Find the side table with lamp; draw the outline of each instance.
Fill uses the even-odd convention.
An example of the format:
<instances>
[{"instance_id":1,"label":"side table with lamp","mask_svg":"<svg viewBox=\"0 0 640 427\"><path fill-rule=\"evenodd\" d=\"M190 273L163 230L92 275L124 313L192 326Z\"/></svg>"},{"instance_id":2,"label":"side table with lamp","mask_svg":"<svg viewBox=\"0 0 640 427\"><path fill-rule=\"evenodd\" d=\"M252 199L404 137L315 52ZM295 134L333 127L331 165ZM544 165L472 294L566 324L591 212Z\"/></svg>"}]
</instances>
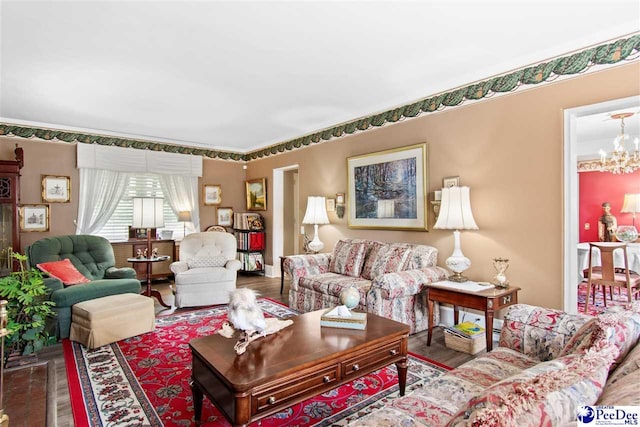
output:
<instances>
[{"instance_id":1,"label":"side table with lamp","mask_svg":"<svg viewBox=\"0 0 640 427\"><path fill-rule=\"evenodd\" d=\"M165 303L160 292L151 288L152 268L153 263L169 260L170 257L166 255L162 256L156 255L151 247L151 228L157 228L164 227L164 201L162 198L150 197L133 197L133 215L132 228L146 228L147 246L143 254L127 259L127 261L135 265L137 263L146 263L146 288L143 294L149 297L155 297L162 306L169 308L172 307Z\"/></svg>"}]
</instances>

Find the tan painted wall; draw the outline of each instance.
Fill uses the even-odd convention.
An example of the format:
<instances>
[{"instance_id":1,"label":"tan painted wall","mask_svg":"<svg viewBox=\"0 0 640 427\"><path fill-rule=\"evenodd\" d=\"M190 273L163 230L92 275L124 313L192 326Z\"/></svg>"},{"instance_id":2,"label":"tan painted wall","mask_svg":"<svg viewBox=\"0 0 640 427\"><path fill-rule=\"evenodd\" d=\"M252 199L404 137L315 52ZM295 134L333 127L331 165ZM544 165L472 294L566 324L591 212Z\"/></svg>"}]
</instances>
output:
<instances>
[{"instance_id":1,"label":"tan painted wall","mask_svg":"<svg viewBox=\"0 0 640 427\"><path fill-rule=\"evenodd\" d=\"M52 203L50 211L50 231L21 233L21 244L22 248L44 237L76 233L73 220L77 218L78 200L78 181L79 173L76 167L76 153L75 144L30 140L12 137L0 137L0 159L13 160L16 143L23 148L25 165L21 171L21 204L42 204L41 191L41 175L71 176L71 203ZM244 173L241 163L208 159L204 159L203 176L199 181L199 191L202 196L203 184L219 184L222 188L222 207L230 207L237 211L245 210ZM200 205L200 221L202 229L217 223L216 206Z\"/></svg>"},{"instance_id":2,"label":"tan painted wall","mask_svg":"<svg viewBox=\"0 0 640 427\"><path fill-rule=\"evenodd\" d=\"M460 175L461 184L470 186L473 212L480 231L462 231L462 250L473 261L467 275L476 280L490 280L495 273L492 266L493 257L508 257L511 261L507 275L513 285L521 286L520 301L543 306L561 308L563 280L563 110L569 108L640 94L640 64L635 63L444 111L272 157L251 162L247 171L248 178L268 177L268 192L272 195L271 169L294 164L299 164L300 211L302 216L308 195L335 197L335 192L347 192L346 161L347 157L423 142L428 142L429 187L430 193L442 186L442 177ZM425 243L440 249L440 265L452 253L453 237L450 231L432 229L434 215L429 211L429 232L349 229L346 216L340 221L334 213L329 213L331 224L320 227L320 236L328 252L340 237L372 238L385 241ZM265 214L268 226L273 223L270 209ZM266 257L267 264L273 264L270 245Z\"/></svg>"},{"instance_id":3,"label":"tan painted wall","mask_svg":"<svg viewBox=\"0 0 640 427\"><path fill-rule=\"evenodd\" d=\"M245 211L244 179L267 177L268 210L264 212L267 226L267 240L271 240L272 208L272 169L299 163L300 215L304 214L307 195L334 197L336 192L346 192L346 161L347 157L423 142L429 143L429 191L440 188L443 176L461 176L461 185L470 185L473 211L480 230L462 232L462 249L473 263L467 275L478 280L488 280L493 276L492 258L500 256L512 259L508 275L513 284L522 287L520 301L559 309L562 305L563 133L563 110L569 108L640 94L640 64L634 63L445 111L261 160L250 162L246 171L237 163L206 159L201 184L221 184L223 193L222 206ZM21 233L23 246L45 236L73 233L77 209L78 174L75 168L75 147L71 144L0 137L0 158L12 160L16 142L25 149L25 166L22 171L22 203L41 203L41 174L64 175L72 177L72 201L66 204L52 204L50 233ZM451 232L440 230L421 232L348 229L346 217L340 221L334 213L329 213L332 224L320 227L320 235L328 251L340 237L357 237L430 244L440 249L440 264L452 252L453 244ZM202 227L215 223L215 207L200 207ZM270 245L267 246L266 263L273 264ZM430 210L430 229L434 223Z\"/></svg>"}]
</instances>

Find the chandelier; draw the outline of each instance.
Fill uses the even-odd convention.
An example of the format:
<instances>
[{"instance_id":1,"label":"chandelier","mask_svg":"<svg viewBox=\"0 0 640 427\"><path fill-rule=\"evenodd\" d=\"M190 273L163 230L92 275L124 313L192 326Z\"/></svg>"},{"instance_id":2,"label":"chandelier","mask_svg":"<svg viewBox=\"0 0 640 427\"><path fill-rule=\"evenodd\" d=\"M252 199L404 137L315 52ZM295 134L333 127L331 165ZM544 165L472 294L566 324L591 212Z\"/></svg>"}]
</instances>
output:
<instances>
[{"instance_id":1,"label":"chandelier","mask_svg":"<svg viewBox=\"0 0 640 427\"><path fill-rule=\"evenodd\" d=\"M612 114L611 118L621 120L621 133L613 140L614 148L609 157L604 149L599 150L600 158L600 171L604 172L606 171L615 174L631 173L640 168L640 162L639 139L636 137L634 141L635 149L631 154L625 149L625 142L630 137L624 133L625 124L624 119L632 116L636 113L625 112L627 113Z\"/></svg>"}]
</instances>

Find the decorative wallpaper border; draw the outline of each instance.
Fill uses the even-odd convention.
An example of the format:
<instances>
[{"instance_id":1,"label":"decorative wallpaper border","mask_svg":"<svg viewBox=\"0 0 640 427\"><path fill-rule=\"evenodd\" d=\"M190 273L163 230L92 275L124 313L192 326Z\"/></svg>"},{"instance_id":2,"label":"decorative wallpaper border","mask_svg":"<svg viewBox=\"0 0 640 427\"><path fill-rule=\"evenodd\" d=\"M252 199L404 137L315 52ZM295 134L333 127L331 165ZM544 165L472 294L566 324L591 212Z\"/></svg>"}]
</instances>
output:
<instances>
[{"instance_id":1,"label":"decorative wallpaper border","mask_svg":"<svg viewBox=\"0 0 640 427\"><path fill-rule=\"evenodd\" d=\"M527 85L532 85L555 80L558 76L579 74L594 66L615 64L624 60L631 61L638 60L640 49L640 34L635 34L629 37L593 47L565 56L544 62L454 90L436 95L387 111L341 124L307 135L248 153L241 153L190 147L140 140L39 128L4 123L0 123L0 135L11 135L23 138L39 138L45 140L57 140L67 142L92 143L196 155L217 159L237 161L248 161L279 154L288 151L378 127L406 119L460 105L467 101L474 101L489 97L497 93L513 92Z\"/></svg>"}]
</instances>

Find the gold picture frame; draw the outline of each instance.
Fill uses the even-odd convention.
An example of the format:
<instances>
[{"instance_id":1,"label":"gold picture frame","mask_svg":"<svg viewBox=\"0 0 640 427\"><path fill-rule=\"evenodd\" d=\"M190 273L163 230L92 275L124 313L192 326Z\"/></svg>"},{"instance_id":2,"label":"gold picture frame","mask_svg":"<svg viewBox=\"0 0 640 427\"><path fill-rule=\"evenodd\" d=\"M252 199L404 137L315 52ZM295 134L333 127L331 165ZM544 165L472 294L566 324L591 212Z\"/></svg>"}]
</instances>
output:
<instances>
[{"instance_id":1,"label":"gold picture frame","mask_svg":"<svg viewBox=\"0 0 640 427\"><path fill-rule=\"evenodd\" d=\"M247 210L254 211L263 211L267 210L267 195L266 178L259 178L245 181L246 187L246 202Z\"/></svg>"},{"instance_id":2,"label":"gold picture frame","mask_svg":"<svg viewBox=\"0 0 640 427\"><path fill-rule=\"evenodd\" d=\"M458 176L449 176L451 177L447 177L443 178L443 188L445 188L456 187L460 185L460 177Z\"/></svg>"},{"instance_id":3,"label":"gold picture frame","mask_svg":"<svg viewBox=\"0 0 640 427\"><path fill-rule=\"evenodd\" d=\"M204 205L218 205L222 203L222 194L221 185L215 184L204 184L203 187L203 197Z\"/></svg>"},{"instance_id":4,"label":"gold picture frame","mask_svg":"<svg viewBox=\"0 0 640 427\"><path fill-rule=\"evenodd\" d=\"M50 211L50 204L25 204L19 206L19 212L20 232L45 232L49 231Z\"/></svg>"},{"instance_id":5,"label":"gold picture frame","mask_svg":"<svg viewBox=\"0 0 640 427\"><path fill-rule=\"evenodd\" d=\"M42 191L42 201L48 203L70 203L70 177L64 176L41 175Z\"/></svg>"},{"instance_id":6,"label":"gold picture frame","mask_svg":"<svg viewBox=\"0 0 640 427\"><path fill-rule=\"evenodd\" d=\"M347 172L348 184L347 201L348 225L351 228L428 231L427 191L428 181L427 142L413 145L347 158Z\"/></svg>"},{"instance_id":7,"label":"gold picture frame","mask_svg":"<svg viewBox=\"0 0 640 427\"><path fill-rule=\"evenodd\" d=\"M217 225L229 227L233 227L233 209L230 207L219 207L217 210Z\"/></svg>"}]
</instances>

